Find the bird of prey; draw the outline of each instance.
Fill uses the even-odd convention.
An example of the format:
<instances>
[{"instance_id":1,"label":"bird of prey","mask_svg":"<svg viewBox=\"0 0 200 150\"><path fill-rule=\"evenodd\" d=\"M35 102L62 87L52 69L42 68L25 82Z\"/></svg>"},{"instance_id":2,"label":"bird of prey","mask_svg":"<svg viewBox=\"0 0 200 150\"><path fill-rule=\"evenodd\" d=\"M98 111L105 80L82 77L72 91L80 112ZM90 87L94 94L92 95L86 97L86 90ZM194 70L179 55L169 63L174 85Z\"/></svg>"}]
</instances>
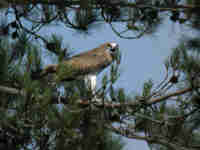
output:
<instances>
[{"instance_id":1,"label":"bird of prey","mask_svg":"<svg viewBox=\"0 0 200 150\"><path fill-rule=\"evenodd\" d=\"M117 43L113 42L107 42L94 49L81 53L70 58L71 59L64 60L58 64L53 64L49 65L43 69L40 73L40 78L47 75L52 73L56 74L56 79L60 81L68 81L75 80L84 79L85 82L87 87L89 88L93 91L95 91L96 87L96 82L97 75L107 67L114 62L115 58L118 53L118 49L119 47Z\"/></svg>"}]
</instances>

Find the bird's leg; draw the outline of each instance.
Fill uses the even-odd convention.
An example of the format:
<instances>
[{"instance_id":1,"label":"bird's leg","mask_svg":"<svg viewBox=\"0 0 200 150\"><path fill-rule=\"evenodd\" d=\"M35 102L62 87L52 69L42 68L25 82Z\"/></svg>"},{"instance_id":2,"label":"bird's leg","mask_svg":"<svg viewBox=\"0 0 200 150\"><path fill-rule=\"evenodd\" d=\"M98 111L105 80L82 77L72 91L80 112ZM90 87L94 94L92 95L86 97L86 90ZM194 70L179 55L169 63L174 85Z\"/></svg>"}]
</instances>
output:
<instances>
[{"instance_id":1,"label":"bird's leg","mask_svg":"<svg viewBox=\"0 0 200 150\"><path fill-rule=\"evenodd\" d=\"M98 99L96 93L96 89L97 79L96 74L94 74L96 75L92 74L85 77L85 82L86 86L89 90L90 92L91 90L92 96L92 101L98 101Z\"/></svg>"}]
</instances>

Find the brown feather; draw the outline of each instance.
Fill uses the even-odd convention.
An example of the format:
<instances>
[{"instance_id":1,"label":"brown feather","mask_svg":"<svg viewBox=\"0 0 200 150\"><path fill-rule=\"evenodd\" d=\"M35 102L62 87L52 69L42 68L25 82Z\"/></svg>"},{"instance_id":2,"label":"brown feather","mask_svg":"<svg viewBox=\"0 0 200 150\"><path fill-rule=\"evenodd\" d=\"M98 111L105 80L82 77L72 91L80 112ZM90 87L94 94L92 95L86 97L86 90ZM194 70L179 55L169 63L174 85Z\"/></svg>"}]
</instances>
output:
<instances>
[{"instance_id":1,"label":"brown feather","mask_svg":"<svg viewBox=\"0 0 200 150\"><path fill-rule=\"evenodd\" d=\"M53 73L54 72L59 76L60 80L71 80L75 79L79 76L88 74L89 73L97 73L102 71L102 70L113 62L113 59L111 55L107 51L107 49L109 45L109 43L106 43L92 50L84 52L80 54L74 56L70 59L64 61L57 65L49 65L44 69L43 74Z\"/></svg>"}]
</instances>

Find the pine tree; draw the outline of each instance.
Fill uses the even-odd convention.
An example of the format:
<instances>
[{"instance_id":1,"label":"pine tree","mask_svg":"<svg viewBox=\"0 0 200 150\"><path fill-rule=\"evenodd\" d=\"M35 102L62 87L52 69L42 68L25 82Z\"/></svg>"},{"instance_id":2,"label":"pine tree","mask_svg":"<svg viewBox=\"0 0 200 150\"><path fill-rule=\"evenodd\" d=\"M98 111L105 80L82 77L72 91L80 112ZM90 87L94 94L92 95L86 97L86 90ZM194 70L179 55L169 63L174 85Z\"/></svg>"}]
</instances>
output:
<instances>
[{"instance_id":1,"label":"pine tree","mask_svg":"<svg viewBox=\"0 0 200 150\"><path fill-rule=\"evenodd\" d=\"M124 144L118 135L132 139L136 139L146 141L151 149L160 150L174 150L178 149L185 150L196 150L200 148L199 139L200 135L199 128L200 121L199 116L200 105L199 100L199 58L200 40L198 36L199 28L200 4L199 0L81 0L83 1L71 0L1 0L0 5L1 16L0 17L0 93L1 97L0 106L0 149L42 149L46 150L51 149L64 149L87 150L91 148L95 150L110 149L122 149ZM85 87L83 81L61 82L54 81L51 75L39 80L33 80L33 75L41 71L44 67L45 58L43 57L47 52L49 61L53 63L58 63L71 57L70 49L63 44L62 37L52 34L51 37L46 37L39 32L42 28L52 24L64 25L77 31L81 34L86 34L90 32L90 29L98 29L98 23L103 22L109 24L111 29L117 36L127 39L136 39L151 34L156 33L157 29L162 27L162 23L167 20L185 26L191 30L196 31L197 36L186 36L182 38L177 46L173 49L170 57L166 59L165 65L166 71L166 77L157 85L150 80L144 83L143 90L137 95L129 96L123 88L116 88L114 85L119 76L119 67L116 63L111 67L109 76L104 76L102 80L102 86L97 93L102 97L103 104L93 103L90 100L92 95ZM122 32L118 26L119 24L123 26Z\"/></svg>"}]
</instances>

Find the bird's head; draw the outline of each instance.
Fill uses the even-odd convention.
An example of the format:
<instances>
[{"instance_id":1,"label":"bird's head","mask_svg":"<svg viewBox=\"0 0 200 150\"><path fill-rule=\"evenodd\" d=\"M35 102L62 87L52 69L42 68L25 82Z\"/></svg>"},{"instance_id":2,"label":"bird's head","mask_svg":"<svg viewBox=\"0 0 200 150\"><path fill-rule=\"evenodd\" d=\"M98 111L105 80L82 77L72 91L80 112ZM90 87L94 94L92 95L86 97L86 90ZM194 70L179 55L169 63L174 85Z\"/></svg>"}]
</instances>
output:
<instances>
[{"instance_id":1,"label":"bird's head","mask_svg":"<svg viewBox=\"0 0 200 150\"><path fill-rule=\"evenodd\" d=\"M107 44L106 42L107 49L111 54L114 53L112 54L117 53L115 52L119 49L119 45L117 43L113 42L108 42Z\"/></svg>"},{"instance_id":2,"label":"bird's head","mask_svg":"<svg viewBox=\"0 0 200 150\"><path fill-rule=\"evenodd\" d=\"M113 59L114 62L115 60L118 64L120 60L119 61L120 57L119 59L120 55L119 50L119 45L117 43L113 42L108 42L107 44L106 42L107 49L111 55Z\"/></svg>"}]
</instances>

